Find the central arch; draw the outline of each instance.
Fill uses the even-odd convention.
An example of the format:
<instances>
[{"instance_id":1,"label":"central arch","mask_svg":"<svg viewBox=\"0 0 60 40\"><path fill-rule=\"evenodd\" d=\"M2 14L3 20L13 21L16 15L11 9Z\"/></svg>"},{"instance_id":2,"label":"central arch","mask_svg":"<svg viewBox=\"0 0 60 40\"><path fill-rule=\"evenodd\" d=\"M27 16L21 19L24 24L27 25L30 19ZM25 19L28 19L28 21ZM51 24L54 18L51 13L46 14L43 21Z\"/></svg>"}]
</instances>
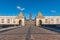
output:
<instances>
[{"instance_id":1,"label":"central arch","mask_svg":"<svg viewBox=\"0 0 60 40\"><path fill-rule=\"evenodd\" d=\"M43 25L42 24L42 20L39 20L39 26Z\"/></svg>"},{"instance_id":2,"label":"central arch","mask_svg":"<svg viewBox=\"0 0 60 40\"><path fill-rule=\"evenodd\" d=\"M23 25L22 24L22 20L19 20L19 26Z\"/></svg>"}]
</instances>

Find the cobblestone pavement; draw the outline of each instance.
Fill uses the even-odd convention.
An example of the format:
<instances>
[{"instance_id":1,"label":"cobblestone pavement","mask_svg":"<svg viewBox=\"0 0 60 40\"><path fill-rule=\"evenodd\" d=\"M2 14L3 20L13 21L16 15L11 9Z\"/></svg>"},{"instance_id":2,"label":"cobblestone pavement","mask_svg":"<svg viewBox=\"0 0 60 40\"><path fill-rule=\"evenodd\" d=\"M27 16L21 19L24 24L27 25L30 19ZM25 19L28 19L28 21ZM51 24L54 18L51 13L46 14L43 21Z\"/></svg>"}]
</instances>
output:
<instances>
[{"instance_id":1,"label":"cobblestone pavement","mask_svg":"<svg viewBox=\"0 0 60 40\"><path fill-rule=\"evenodd\" d=\"M60 40L60 33L55 32L42 28L34 26L26 26L24 27L23 27L11 30L4 32L0 33L0 40Z\"/></svg>"}]
</instances>

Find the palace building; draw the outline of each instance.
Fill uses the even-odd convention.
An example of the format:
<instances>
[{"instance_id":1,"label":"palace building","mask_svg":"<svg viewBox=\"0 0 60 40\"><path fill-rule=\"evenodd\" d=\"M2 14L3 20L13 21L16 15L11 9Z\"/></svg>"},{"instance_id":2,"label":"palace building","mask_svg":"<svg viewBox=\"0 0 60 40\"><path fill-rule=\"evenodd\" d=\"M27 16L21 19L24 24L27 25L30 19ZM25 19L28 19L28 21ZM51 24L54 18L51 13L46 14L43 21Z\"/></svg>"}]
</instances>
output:
<instances>
[{"instance_id":1,"label":"palace building","mask_svg":"<svg viewBox=\"0 0 60 40\"><path fill-rule=\"evenodd\" d=\"M59 25L60 23L60 16L43 16L42 13L38 12L38 15L36 17L36 26L43 25Z\"/></svg>"},{"instance_id":2,"label":"palace building","mask_svg":"<svg viewBox=\"0 0 60 40\"><path fill-rule=\"evenodd\" d=\"M30 14L30 19L28 20L26 20L25 15L24 17L23 12L20 12L18 16L0 16L0 23L1 27L3 25L17 25L24 26L28 24L30 21L31 23L32 24L37 26L44 25L59 25L60 23L60 18L59 20L60 16L43 16L41 12L38 12L38 15L37 15L35 20L32 20L32 14Z\"/></svg>"},{"instance_id":3,"label":"palace building","mask_svg":"<svg viewBox=\"0 0 60 40\"><path fill-rule=\"evenodd\" d=\"M0 25L18 25L25 26L25 21L24 23L25 19L24 16L21 11L20 14L17 16L0 16Z\"/></svg>"}]
</instances>

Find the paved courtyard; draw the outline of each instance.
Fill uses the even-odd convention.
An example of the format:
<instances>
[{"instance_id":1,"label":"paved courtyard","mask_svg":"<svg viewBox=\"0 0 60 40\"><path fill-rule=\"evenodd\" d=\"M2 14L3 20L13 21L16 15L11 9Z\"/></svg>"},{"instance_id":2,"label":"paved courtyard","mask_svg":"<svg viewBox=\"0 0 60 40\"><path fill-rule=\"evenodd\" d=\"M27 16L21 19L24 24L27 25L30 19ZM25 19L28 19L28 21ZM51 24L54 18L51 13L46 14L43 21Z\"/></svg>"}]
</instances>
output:
<instances>
[{"instance_id":1,"label":"paved courtyard","mask_svg":"<svg viewBox=\"0 0 60 40\"><path fill-rule=\"evenodd\" d=\"M60 33L59 33L52 31L42 28L38 27L31 25L33 26L26 26L19 28L11 30L4 32L0 32L0 40L60 40Z\"/></svg>"}]
</instances>

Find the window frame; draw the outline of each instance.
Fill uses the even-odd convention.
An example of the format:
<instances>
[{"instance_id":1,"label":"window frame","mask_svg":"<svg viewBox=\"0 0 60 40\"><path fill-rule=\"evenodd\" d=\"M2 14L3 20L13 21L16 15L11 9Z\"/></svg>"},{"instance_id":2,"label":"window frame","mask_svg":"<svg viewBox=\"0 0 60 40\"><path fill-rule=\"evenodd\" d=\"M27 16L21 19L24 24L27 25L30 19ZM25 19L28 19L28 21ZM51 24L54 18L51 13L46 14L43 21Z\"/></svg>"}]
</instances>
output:
<instances>
[{"instance_id":1,"label":"window frame","mask_svg":"<svg viewBox=\"0 0 60 40\"><path fill-rule=\"evenodd\" d=\"M45 19L45 23L48 23L48 19Z\"/></svg>"},{"instance_id":2,"label":"window frame","mask_svg":"<svg viewBox=\"0 0 60 40\"><path fill-rule=\"evenodd\" d=\"M4 19L1 19L1 23L4 23Z\"/></svg>"},{"instance_id":3,"label":"window frame","mask_svg":"<svg viewBox=\"0 0 60 40\"><path fill-rule=\"evenodd\" d=\"M56 23L59 23L59 19L56 19Z\"/></svg>"},{"instance_id":4,"label":"window frame","mask_svg":"<svg viewBox=\"0 0 60 40\"><path fill-rule=\"evenodd\" d=\"M7 23L10 23L10 19L7 19Z\"/></svg>"}]
</instances>

